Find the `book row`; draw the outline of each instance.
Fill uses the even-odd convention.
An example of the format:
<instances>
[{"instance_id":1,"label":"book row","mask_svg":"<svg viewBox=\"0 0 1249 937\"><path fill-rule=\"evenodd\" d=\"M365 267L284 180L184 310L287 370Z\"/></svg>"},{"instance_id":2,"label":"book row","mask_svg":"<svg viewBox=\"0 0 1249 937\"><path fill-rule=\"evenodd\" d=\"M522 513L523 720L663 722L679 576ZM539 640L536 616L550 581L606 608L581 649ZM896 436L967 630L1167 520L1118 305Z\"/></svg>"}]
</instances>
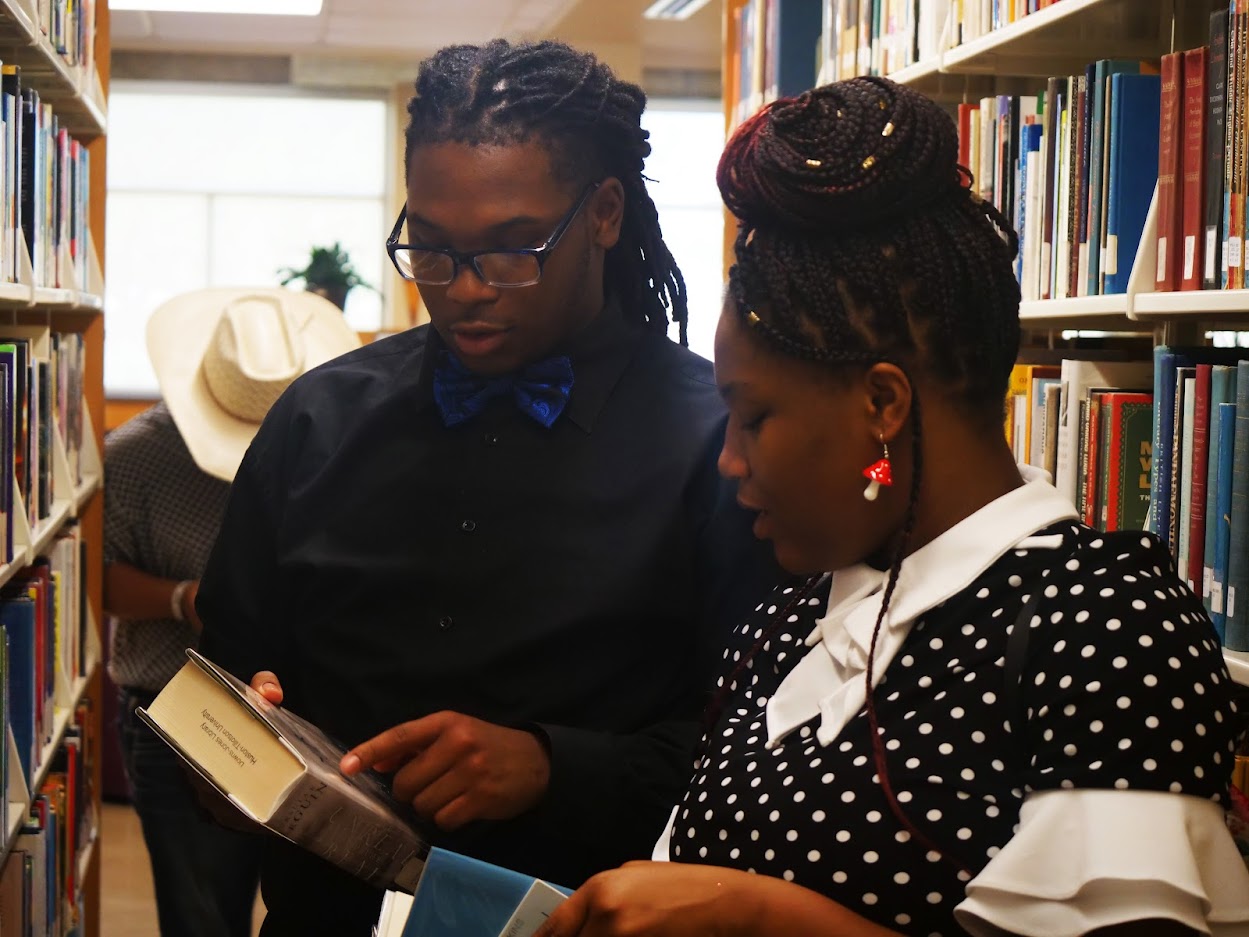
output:
<instances>
[{"instance_id":1,"label":"book row","mask_svg":"<svg viewBox=\"0 0 1249 937\"><path fill-rule=\"evenodd\" d=\"M87 280L89 258L87 231L90 179L90 159L87 147L71 137L36 89L24 85L18 65L0 65L0 219L4 237L0 245L0 281L30 283L38 287L79 289Z\"/></svg>"},{"instance_id":2,"label":"book row","mask_svg":"<svg viewBox=\"0 0 1249 937\"><path fill-rule=\"evenodd\" d=\"M21 819L13 845L0 871L0 932L27 937L76 937L83 932L83 888L80 859L94 841L97 825L93 780L97 745L90 728L90 703L78 703L55 760Z\"/></svg>"},{"instance_id":3,"label":"book row","mask_svg":"<svg viewBox=\"0 0 1249 937\"><path fill-rule=\"evenodd\" d=\"M1231 650L1249 651L1249 352L1243 349L1157 347L1151 360L1050 360L1016 365L1007 404L1006 433L1018 460L1050 471L1057 489L1069 496L1084 522L1104 530L1150 530L1167 543L1180 577L1203 601L1223 644Z\"/></svg>"}]
</instances>

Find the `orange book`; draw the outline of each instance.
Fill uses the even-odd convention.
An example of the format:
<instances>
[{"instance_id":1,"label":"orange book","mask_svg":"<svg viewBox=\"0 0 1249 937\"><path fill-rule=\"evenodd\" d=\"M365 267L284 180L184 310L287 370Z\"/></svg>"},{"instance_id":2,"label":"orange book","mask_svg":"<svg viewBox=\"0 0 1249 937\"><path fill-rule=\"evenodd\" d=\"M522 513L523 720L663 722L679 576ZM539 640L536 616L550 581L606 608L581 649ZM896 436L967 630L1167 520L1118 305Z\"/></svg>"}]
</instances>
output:
<instances>
[{"instance_id":1,"label":"orange book","mask_svg":"<svg viewBox=\"0 0 1249 937\"><path fill-rule=\"evenodd\" d=\"M1180 287L1180 188L1178 184L1182 125L1181 108L1183 73L1183 57L1180 52L1163 56L1161 64L1161 109L1159 143L1157 205L1157 263L1154 289L1158 291L1174 291Z\"/></svg>"}]
</instances>

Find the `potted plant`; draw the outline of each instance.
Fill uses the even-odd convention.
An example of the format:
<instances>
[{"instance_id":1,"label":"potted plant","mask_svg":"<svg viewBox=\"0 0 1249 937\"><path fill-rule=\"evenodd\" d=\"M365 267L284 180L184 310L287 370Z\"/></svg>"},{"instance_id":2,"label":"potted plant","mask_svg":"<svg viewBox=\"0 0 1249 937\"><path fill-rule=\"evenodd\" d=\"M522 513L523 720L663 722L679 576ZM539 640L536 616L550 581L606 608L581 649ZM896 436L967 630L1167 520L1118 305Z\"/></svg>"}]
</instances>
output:
<instances>
[{"instance_id":1,"label":"potted plant","mask_svg":"<svg viewBox=\"0 0 1249 937\"><path fill-rule=\"evenodd\" d=\"M288 267L278 271L283 277L280 284L285 285L297 280L303 280L306 290L322 296L340 308L344 308L348 293L357 286L373 289L354 269L346 252L339 242L335 242L331 247L311 247L308 265L301 269Z\"/></svg>"}]
</instances>

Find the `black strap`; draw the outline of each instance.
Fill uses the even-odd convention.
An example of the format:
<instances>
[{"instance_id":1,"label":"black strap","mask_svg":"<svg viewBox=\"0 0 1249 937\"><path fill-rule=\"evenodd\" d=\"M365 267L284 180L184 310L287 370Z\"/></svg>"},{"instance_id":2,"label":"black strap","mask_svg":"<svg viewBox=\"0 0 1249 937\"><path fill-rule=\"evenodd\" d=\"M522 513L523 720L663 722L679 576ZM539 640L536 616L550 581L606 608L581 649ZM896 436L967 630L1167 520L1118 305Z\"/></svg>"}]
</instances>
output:
<instances>
[{"instance_id":1,"label":"black strap","mask_svg":"<svg viewBox=\"0 0 1249 937\"><path fill-rule=\"evenodd\" d=\"M1021 687L1031 628L1031 621L1041 597L1042 584L1038 582L1038 587L1024 603L1008 637L1004 665L1004 701L1010 717L1012 735L1018 737L1022 751L1022 733L1027 721L1027 714L1023 704Z\"/></svg>"}]
</instances>

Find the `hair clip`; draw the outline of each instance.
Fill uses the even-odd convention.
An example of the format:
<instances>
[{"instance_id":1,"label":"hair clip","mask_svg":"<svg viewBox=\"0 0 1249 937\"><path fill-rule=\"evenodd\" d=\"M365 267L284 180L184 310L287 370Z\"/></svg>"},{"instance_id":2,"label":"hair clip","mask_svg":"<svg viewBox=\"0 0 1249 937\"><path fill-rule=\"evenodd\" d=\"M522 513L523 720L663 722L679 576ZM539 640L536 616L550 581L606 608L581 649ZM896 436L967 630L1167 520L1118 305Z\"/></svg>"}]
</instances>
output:
<instances>
[{"instance_id":1,"label":"hair clip","mask_svg":"<svg viewBox=\"0 0 1249 937\"><path fill-rule=\"evenodd\" d=\"M891 136L894 131L895 126L891 120L885 126L882 131L881 136L883 137L887 137Z\"/></svg>"},{"instance_id":2,"label":"hair clip","mask_svg":"<svg viewBox=\"0 0 1249 937\"><path fill-rule=\"evenodd\" d=\"M863 170L869 170L876 164L876 157L873 154L864 160L861 165Z\"/></svg>"},{"instance_id":3,"label":"hair clip","mask_svg":"<svg viewBox=\"0 0 1249 937\"><path fill-rule=\"evenodd\" d=\"M805 160L807 166L811 168L820 168L822 165L822 161L815 159L809 158Z\"/></svg>"}]
</instances>

